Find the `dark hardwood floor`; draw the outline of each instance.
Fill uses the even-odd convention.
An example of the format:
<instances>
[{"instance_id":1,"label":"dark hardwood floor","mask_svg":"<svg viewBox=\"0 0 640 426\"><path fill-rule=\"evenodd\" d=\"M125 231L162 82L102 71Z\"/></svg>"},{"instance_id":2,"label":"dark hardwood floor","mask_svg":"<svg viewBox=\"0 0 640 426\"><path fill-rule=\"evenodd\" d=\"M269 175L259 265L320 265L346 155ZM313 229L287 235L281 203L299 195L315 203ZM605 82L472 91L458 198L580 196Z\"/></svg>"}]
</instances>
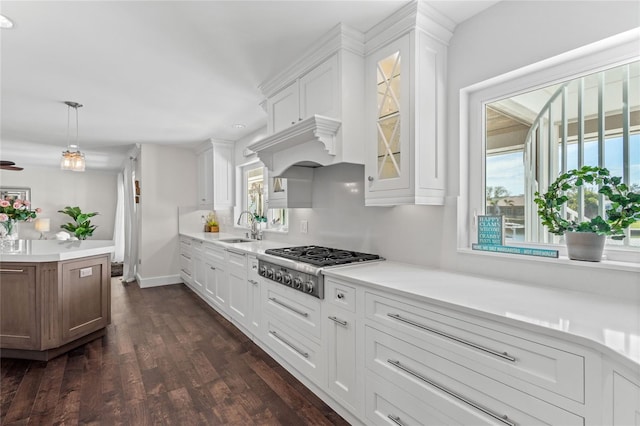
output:
<instances>
[{"instance_id":1,"label":"dark hardwood floor","mask_svg":"<svg viewBox=\"0 0 640 426\"><path fill-rule=\"evenodd\" d=\"M345 425L344 420L232 325L210 308L182 284L141 290L136 283L124 284L117 278L112 278L112 322L105 336L46 363L2 358L0 366L0 425L50 424L141 425L253 425Z\"/></svg>"}]
</instances>

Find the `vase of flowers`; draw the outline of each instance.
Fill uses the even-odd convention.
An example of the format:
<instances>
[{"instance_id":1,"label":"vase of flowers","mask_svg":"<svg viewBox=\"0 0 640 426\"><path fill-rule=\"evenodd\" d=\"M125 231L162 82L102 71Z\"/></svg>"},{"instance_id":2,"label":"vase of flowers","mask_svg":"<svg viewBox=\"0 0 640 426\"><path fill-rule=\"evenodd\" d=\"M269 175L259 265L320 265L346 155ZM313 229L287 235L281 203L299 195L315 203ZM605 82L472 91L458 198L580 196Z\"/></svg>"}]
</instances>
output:
<instances>
[{"instance_id":1,"label":"vase of flowers","mask_svg":"<svg viewBox=\"0 0 640 426\"><path fill-rule=\"evenodd\" d=\"M29 222L33 221L41 211L41 208L31 209L30 201L26 200L6 198L0 201L0 239L3 241L12 241L18 239L18 222Z\"/></svg>"}]
</instances>

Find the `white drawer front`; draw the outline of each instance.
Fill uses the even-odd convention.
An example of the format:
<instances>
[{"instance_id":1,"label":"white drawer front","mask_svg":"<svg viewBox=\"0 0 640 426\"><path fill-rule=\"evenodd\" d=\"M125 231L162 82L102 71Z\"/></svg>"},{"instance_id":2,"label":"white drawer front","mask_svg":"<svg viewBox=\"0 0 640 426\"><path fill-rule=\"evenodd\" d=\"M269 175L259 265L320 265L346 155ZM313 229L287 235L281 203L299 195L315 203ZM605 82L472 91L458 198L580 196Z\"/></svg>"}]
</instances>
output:
<instances>
[{"instance_id":1,"label":"white drawer front","mask_svg":"<svg viewBox=\"0 0 640 426\"><path fill-rule=\"evenodd\" d=\"M265 280L265 309L267 317L272 316L281 320L284 324L288 324L303 335L315 339L319 343L321 336L321 320L320 303L318 299L305 294Z\"/></svg>"},{"instance_id":2,"label":"white drawer front","mask_svg":"<svg viewBox=\"0 0 640 426\"><path fill-rule=\"evenodd\" d=\"M204 251L204 255L213 261L222 262L226 261L225 251L221 248L212 244L205 244L203 247Z\"/></svg>"},{"instance_id":3,"label":"white drawer front","mask_svg":"<svg viewBox=\"0 0 640 426\"><path fill-rule=\"evenodd\" d=\"M334 305L342 308L351 312L355 312L356 306L356 288L331 278L326 278L325 281L324 300Z\"/></svg>"},{"instance_id":4,"label":"white drawer front","mask_svg":"<svg viewBox=\"0 0 640 426\"><path fill-rule=\"evenodd\" d=\"M180 264L181 272L183 272L190 277L192 274L192 260L189 256L185 254L181 254L180 257Z\"/></svg>"},{"instance_id":5,"label":"white drawer front","mask_svg":"<svg viewBox=\"0 0 640 426\"><path fill-rule=\"evenodd\" d=\"M640 387L614 371L613 378L613 426L640 426Z\"/></svg>"},{"instance_id":6,"label":"white drawer front","mask_svg":"<svg viewBox=\"0 0 640 426\"><path fill-rule=\"evenodd\" d=\"M475 416L469 424L484 423L511 424L500 420L506 416L514 425L536 424L583 425L583 418L575 415L496 381L472 370L470 366L458 364L425 349L418 347L371 327L366 326L365 333L366 368L370 370L402 388L409 394L434 406L443 406L445 400L451 405L443 412L450 413L465 412Z\"/></svg>"},{"instance_id":7,"label":"white drawer front","mask_svg":"<svg viewBox=\"0 0 640 426\"><path fill-rule=\"evenodd\" d=\"M399 301L368 293L365 298L367 318L411 336L411 342L417 345L434 345L434 349L445 356L462 365L467 365L475 370L516 388L523 390L542 398L548 397L548 391L578 402L584 402L584 357L537 342L540 337L515 329L512 335L492 328L498 326L482 319L467 317L461 314L439 313L435 307L418 307Z\"/></svg>"},{"instance_id":8,"label":"white drawer front","mask_svg":"<svg viewBox=\"0 0 640 426\"><path fill-rule=\"evenodd\" d=\"M277 319L270 318L266 321L267 339L267 343L273 350L304 375L312 380L316 383L320 383L322 378L320 362L321 364L323 355L319 345L292 330Z\"/></svg>"},{"instance_id":9,"label":"white drawer front","mask_svg":"<svg viewBox=\"0 0 640 426\"><path fill-rule=\"evenodd\" d=\"M473 425L492 424L485 422L479 422L477 417L472 417L469 413L462 411L446 414L441 411L447 408L451 411L451 405L448 401L435 399L430 401L420 400L394 385L372 374L368 374L366 378L365 414L367 419L367 424L376 425L412 426L423 425ZM436 403L431 406L426 402Z\"/></svg>"}]
</instances>

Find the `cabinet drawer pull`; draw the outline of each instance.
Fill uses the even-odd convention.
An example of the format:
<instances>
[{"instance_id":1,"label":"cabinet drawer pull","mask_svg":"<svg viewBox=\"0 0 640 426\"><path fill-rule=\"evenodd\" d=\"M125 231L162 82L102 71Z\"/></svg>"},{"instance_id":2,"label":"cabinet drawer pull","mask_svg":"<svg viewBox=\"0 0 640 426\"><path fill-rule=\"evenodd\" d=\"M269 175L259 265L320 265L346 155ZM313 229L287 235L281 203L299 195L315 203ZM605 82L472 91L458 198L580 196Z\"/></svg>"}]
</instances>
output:
<instances>
[{"instance_id":1,"label":"cabinet drawer pull","mask_svg":"<svg viewBox=\"0 0 640 426\"><path fill-rule=\"evenodd\" d=\"M210 267L211 270L216 270L216 268L214 267Z\"/></svg>"},{"instance_id":2,"label":"cabinet drawer pull","mask_svg":"<svg viewBox=\"0 0 640 426\"><path fill-rule=\"evenodd\" d=\"M474 348L488 353L495 356L515 363L517 359L505 352L501 352L488 348L482 346L446 333L429 327L424 325L402 317L400 315L388 313L387 316L397 320L414 326L438 335Z\"/></svg>"},{"instance_id":3,"label":"cabinet drawer pull","mask_svg":"<svg viewBox=\"0 0 640 426\"><path fill-rule=\"evenodd\" d=\"M506 425L511 426L517 426L517 424L509 420L507 415L502 416L493 412L490 410L474 402L455 392L450 390L415 371L401 364L399 361L388 359L387 362L396 367L404 371L422 381L457 399L466 404L501 422Z\"/></svg>"},{"instance_id":4,"label":"cabinet drawer pull","mask_svg":"<svg viewBox=\"0 0 640 426\"><path fill-rule=\"evenodd\" d=\"M338 293L337 296L338 299L342 299L346 296L342 293Z\"/></svg>"},{"instance_id":5,"label":"cabinet drawer pull","mask_svg":"<svg viewBox=\"0 0 640 426\"><path fill-rule=\"evenodd\" d=\"M389 414L387 417L393 422L398 425L401 426L405 426L403 422L401 421L400 417L395 415Z\"/></svg>"},{"instance_id":6,"label":"cabinet drawer pull","mask_svg":"<svg viewBox=\"0 0 640 426\"><path fill-rule=\"evenodd\" d=\"M187 259L191 260L191 257L188 256L184 254L181 255Z\"/></svg>"},{"instance_id":7,"label":"cabinet drawer pull","mask_svg":"<svg viewBox=\"0 0 640 426\"><path fill-rule=\"evenodd\" d=\"M308 317L308 313L301 311L282 302L274 298L269 298L271 301L294 312L301 316Z\"/></svg>"},{"instance_id":8,"label":"cabinet drawer pull","mask_svg":"<svg viewBox=\"0 0 640 426\"><path fill-rule=\"evenodd\" d=\"M250 279L248 280L251 284L256 285L258 285L258 282L254 280Z\"/></svg>"},{"instance_id":9,"label":"cabinet drawer pull","mask_svg":"<svg viewBox=\"0 0 640 426\"><path fill-rule=\"evenodd\" d=\"M292 343L280 336L274 331L270 331L270 332L273 336L292 349L298 353L305 358L309 358L309 354L308 353L301 350L294 345Z\"/></svg>"},{"instance_id":10,"label":"cabinet drawer pull","mask_svg":"<svg viewBox=\"0 0 640 426\"><path fill-rule=\"evenodd\" d=\"M341 320L334 316L329 316L328 318L333 321L341 325L346 327L348 325L347 321L345 321Z\"/></svg>"},{"instance_id":11,"label":"cabinet drawer pull","mask_svg":"<svg viewBox=\"0 0 640 426\"><path fill-rule=\"evenodd\" d=\"M244 256L246 255L247 254L241 251L237 251L232 249L227 249L229 248L225 249L228 252L243 256Z\"/></svg>"},{"instance_id":12,"label":"cabinet drawer pull","mask_svg":"<svg viewBox=\"0 0 640 426\"><path fill-rule=\"evenodd\" d=\"M0 272L15 273L22 273L25 271L22 269L0 269Z\"/></svg>"}]
</instances>

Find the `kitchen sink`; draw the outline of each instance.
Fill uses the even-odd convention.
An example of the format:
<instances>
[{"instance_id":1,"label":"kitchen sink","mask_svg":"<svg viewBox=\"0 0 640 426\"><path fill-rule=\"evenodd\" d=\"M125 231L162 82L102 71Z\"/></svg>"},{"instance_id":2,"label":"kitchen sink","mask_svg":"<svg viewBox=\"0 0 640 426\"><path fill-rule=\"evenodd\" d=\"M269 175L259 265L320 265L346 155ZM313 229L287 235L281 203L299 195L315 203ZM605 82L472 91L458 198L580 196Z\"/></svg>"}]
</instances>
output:
<instances>
[{"instance_id":1,"label":"kitchen sink","mask_svg":"<svg viewBox=\"0 0 640 426\"><path fill-rule=\"evenodd\" d=\"M220 239L217 241L221 242L233 244L234 243L241 243L250 242L253 240L242 238L229 238L225 239Z\"/></svg>"}]
</instances>

